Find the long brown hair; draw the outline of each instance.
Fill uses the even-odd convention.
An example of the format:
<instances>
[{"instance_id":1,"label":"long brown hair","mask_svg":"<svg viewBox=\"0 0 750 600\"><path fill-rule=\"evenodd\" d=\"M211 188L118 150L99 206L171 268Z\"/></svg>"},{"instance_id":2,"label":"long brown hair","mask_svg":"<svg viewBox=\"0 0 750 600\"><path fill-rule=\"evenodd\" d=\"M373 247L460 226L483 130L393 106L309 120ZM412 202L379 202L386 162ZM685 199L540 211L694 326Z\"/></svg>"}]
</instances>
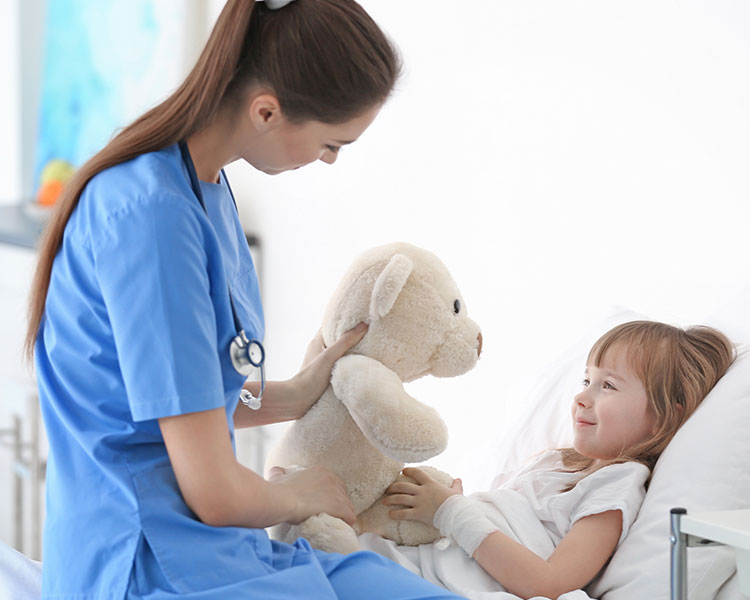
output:
<instances>
[{"instance_id":1,"label":"long brown hair","mask_svg":"<svg viewBox=\"0 0 750 600\"><path fill-rule=\"evenodd\" d=\"M633 321L617 326L606 333L593 345L586 363L599 368L611 351L624 349L628 363L645 388L649 407L655 417L655 432L652 437L631 448L624 449L621 456L604 462L599 465L630 461L640 462L652 470L658 458L681 426L694 412L702 401L728 369L735 357L735 348L724 334L708 326L693 326L685 329L654 321ZM566 469L587 475L594 471L595 459L583 456L572 448L561 449L563 462Z\"/></svg>"},{"instance_id":2,"label":"long brown hair","mask_svg":"<svg viewBox=\"0 0 750 600\"><path fill-rule=\"evenodd\" d=\"M172 95L125 128L75 173L62 192L42 240L30 294L28 327L25 342L25 354L30 361L33 357L34 343L42 321L54 258L61 245L66 225L87 183L101 171L145 153L163 149L202 130L217 114L219 109L237 107L252 84L267 86L276 95L285 118L293 122L314 120L326 123L342 123L385 100L391 92L400 73L400 63L396 50L377 25L354 0L297 0L274 12L255 0L228 0L196 64L183 83Z\"/></svg>"}]
</instances>

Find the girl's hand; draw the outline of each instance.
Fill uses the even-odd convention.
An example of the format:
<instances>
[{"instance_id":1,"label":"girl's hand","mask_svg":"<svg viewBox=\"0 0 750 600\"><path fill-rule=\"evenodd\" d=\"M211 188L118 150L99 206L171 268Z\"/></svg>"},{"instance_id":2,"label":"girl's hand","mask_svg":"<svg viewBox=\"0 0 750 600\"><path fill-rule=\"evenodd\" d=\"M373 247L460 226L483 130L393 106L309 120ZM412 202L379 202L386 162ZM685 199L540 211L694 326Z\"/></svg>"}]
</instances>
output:
<instances>
[{"instance_id":1,"label":"girl's hand","mask_svg":"<svg viewBox=\"0 0 750 600\"><path fill-rule=\"evenodd\" d=\"M442 503L452 495L463 493L461 479L455 479L450 487L443 485L418 468L404 468L403 474L413 479L415 483L402 481L393 483L387 490L383 503L390 506L397 505L405 507L392 510L388 513L394 520L414 520L432 526L434 514Z\"/></svg>"},{"instance_id":2,"label":"girl's hand","mask_svg":"<svg viewBox=\"0 0 750 600\"><path fill-rule=\"evenodd\" d=\"M368 327L367 323L361 323L347 331L333 344L327 349L323 343L321 331L319 331L308 346L301 369L290 381L299 392L300 402L298 418L305 414L310 407L323 393L330 383L331 371L335 362L348 351L359 343L367 332Z\"/></svg>"},{"instance_id":3,"label":"girl's hand","mask_svg":"<svg viewBox=\"0 0 750 600\"><path fill-rule=\"evenodd\" d=\"M288 522L296 524L311 516L323 513L340 518L350 525L354 523L356 518L353 506L347 494L345 485L341 479L331 472L324 468L319 466L288 472L284 468L276 466L270 469L268 481L284 488L284 497L292 499L295 504Z\"/></svg>"}]
</instances>

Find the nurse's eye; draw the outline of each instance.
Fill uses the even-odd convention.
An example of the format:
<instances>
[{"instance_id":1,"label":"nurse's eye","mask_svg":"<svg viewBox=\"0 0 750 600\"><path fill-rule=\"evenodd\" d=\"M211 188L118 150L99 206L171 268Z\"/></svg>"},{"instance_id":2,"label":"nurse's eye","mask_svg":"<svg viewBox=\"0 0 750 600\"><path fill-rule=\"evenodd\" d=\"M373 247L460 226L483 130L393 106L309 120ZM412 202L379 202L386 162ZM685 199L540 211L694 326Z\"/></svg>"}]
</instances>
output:
<instances>
[{"instance_id":1,"label":"nurse's eye","mask_svg":"<svg viewBox=\"0 0 750 600\"><path fill-rule=\"evenodd\" d=\"M325 148L329 151L335 154L336 154L340 151L341 147L339 146L329 145L325 145Z\"/></svg>"}]
</instances>

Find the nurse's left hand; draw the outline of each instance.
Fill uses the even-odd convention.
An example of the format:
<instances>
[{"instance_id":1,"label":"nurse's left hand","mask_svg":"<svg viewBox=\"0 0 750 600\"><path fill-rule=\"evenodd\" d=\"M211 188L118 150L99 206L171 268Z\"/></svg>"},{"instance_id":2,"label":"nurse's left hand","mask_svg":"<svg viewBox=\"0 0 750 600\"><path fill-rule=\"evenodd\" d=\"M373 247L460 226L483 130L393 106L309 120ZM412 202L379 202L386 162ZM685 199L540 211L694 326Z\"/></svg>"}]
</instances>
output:
<instances>
[{"instance_id":1,"label":"nurse's left hand","mask_svg":"<svg viewBox=\"0 0 750 600\"><path fill-rule=\"evenodd\" d=\"M333 345L325 348L320 330L309 345L301 369L290 381L298 391L299 403L299 413L296 418L303 416L312 405L318 400L330 383L331 372L335 362L361 341L369 328L367 324L362 322L342 335Z\"/></svg>"},{"instance_id":2,"label":"nurse's left hand","mask_svg":"<svg viewBox=\"0 0 750 600\"><path fill-rule=\"evenodd\" d=\"M315 336L308 345L300 370L302 370L315 360L320 354L326 350L326 347L323 340L322 330L318 330Z\"/></svg>"}]
</instances>

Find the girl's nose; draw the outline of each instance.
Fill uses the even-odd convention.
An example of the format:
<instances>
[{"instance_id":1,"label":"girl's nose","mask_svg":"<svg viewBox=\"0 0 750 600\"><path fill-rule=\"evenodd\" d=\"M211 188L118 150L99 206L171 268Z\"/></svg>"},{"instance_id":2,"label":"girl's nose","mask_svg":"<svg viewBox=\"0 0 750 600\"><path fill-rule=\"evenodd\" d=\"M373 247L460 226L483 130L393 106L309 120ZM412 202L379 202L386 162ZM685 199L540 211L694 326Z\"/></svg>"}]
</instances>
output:
<instances>
[{"instance_id":1,"label":"girl's nose","mask_svg":"<svg viewBox=\"0 0 750 600\"><path fill-rule=\"evenodd\" d=\"M589 401L587 393L586 395L586 390L584 390L575 395L574 399L575 403L581 406L589 406Z\"/></svg>"}]
</instances>

